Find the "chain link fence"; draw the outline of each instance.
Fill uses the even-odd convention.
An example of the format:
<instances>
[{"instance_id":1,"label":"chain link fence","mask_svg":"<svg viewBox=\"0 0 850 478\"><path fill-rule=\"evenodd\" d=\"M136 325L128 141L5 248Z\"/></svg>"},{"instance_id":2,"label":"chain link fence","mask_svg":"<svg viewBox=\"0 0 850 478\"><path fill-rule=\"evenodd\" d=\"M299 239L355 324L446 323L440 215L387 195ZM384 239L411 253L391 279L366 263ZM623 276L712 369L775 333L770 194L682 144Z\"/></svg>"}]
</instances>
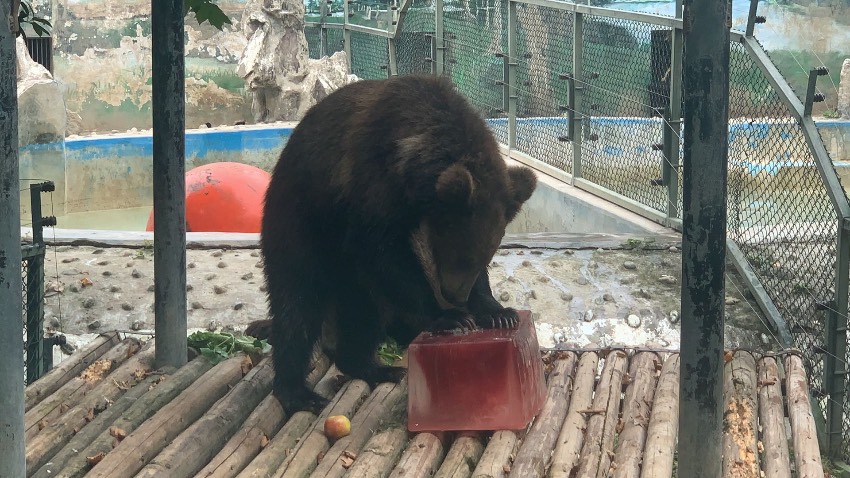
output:
<instances>
[{"instance_id":1,"label":"chain link fence","mask_svg":"<svg viewBox=\"0 0 850 478\"><path fill-rule=\"evenodd\" d=\"M570 90L567 78L573 70L573 16L571 12L533 5L517 5L516 64L517 119L516 124L516 149L559 169L572 173L573 149L570 139L572 126L567 119L570 112Z\"/></svg>"},{"instance_id":2,"label":"chain link fence","mask_svg":"<svg viewBox=\"0 0 850 478\"><path fill-rule=\"evenodd\" d=\"M733 42L730 54L729 218L728 235L739 247L790 328L795 347L801 350L811 379L811 391L823 410L827 408L829 398L825 393L825 354L829 352L825 342L827 314L819 304L827 304L834 298L836 249L838 234L836 214L800 125L793 117L765 76L741 44Z\"/></svg>"},{"instance_id":3,"label":"chain link fence","mask_svg":"<svg viewBox=\"0 0 850 478\"><path fill-rule=\"evenodd\" d=\"M508 140L507 117L507 106L505 102L505 89L503 85L505 66L503 56L507 49L507 19L506 3L485 0L480 2L470 3L469 9L458 5L448 5L444 10L445 73L489 122L498 140L505 144ZM480 14L482 10L487 14Z\"/></svg>"},{"instance_id":4,"label":"chain link fence","mask_svg":"<svg viewBox=\"0 0 850 478\"><path fill-rule=\"evenodd\" d=\"M354 31L350 33L351 45L351 65L352 73L362 79L380 79L389 77L389 65L388 42L387 38L360 32Z\"/></svg>"},{"instance_id":5,"label":"chain link fence","mask_svg":"<svg viewBox=\"0 0 850 478\"><path fill-rule=\"evenodd\" d=\"M581 174L583 178L661 212L667 212L667 190L658 185L664 158L658 146L662 143L663 121L650 104L650 82L653 77L651 68L653 56L651 39L653 32L665 30L650 24L591 15L583 15L582 68L578 82L585 88L580 112L585 119L585 134L582 140ZM668 92L656 92L655 95L668 99Z\"/></svg>"},{"instance_id":6,"label":"chain link fence","mask_svg":"<svg viewBox=\"0 0 850 478\"><path fill-rule=\"evenodd\" d=\"M46 351L43 342L43 312L44 290L44 246L36 244L22 245L22 261L21 265L22 281L22 319L24 327L23 344L26 384L32 383L46 372L44 355Z\"/></svg>"},{"instance_id":7,"label":"chain link fence","mask_svg":"<svg viewBox=\"0 0 850 478\"><path fill-rule=\"evenodd\" d=\"M579 6L516 2L515 32L508 31L508 2L495 0L446 1L442 12L436 12L433 0L414 0L395 40L398 74L442 71L486 118L500 142L509 144L509 90L516 94L515 142L513 148L628 202L656 219L674 212L680 219L683 187L680 172L683 156L682 125L669 122L673 74L682 79L682 71L674 71L673 28L667 19L612 12L604 17L596 10L579 11ZM728 210L728 238L738 246L756 277L790 329L794 345L806 359L812 394L823 412L837 397L827 395L825 375L847 369L849 357L834 357L837 370L827 370L825 358L831 353L825 339L831 300L835 299L838 220L804 131L758 63L758 57L748 51L740 41L730 44L730 98ZM386 77L387 38L352 31L351 55L356 75L365 78ZM847 380L842 419L844 460L850 459L850 389ZM440 40L445 48L443 65L434 65ZM576 138L569 119L581 118L581 132ZM441 13L444 35L439 40L436 13ZM515 44L515 57L507 58L509 36ZM514 63L514 78L508 78L509 63ZM836 327L835 333L848 333Z\"/></svg>"}]
</instances>

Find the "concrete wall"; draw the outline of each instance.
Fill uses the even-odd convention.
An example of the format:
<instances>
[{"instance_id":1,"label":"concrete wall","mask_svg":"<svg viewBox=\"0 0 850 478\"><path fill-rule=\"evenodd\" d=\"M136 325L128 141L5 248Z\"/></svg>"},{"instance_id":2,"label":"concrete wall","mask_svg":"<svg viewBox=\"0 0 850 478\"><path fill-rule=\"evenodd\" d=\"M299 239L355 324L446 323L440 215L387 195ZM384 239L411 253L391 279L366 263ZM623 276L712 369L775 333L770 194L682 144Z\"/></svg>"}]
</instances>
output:
<instances>
[{"instance_id":1,"label":"concrete wall","mask_svg":"<svg viewBox=\"0 0 850 478\"><path fill-rule=\"evenodd\" d=\"M67 140L63 144L32 145L21 149L21 177L53 180L57 188L53 195L54 214L58 216L77 212L152 206L152 139L149 132L132 134L101 135ZM280 123L266 126L238 127L212 131L198 130L188 131L186 137L186 170L213 162L232 161L253 165L270 172L291 130L291 124ZM29 214L28 202L21 214Z\"/></svg>"}]
</instances>

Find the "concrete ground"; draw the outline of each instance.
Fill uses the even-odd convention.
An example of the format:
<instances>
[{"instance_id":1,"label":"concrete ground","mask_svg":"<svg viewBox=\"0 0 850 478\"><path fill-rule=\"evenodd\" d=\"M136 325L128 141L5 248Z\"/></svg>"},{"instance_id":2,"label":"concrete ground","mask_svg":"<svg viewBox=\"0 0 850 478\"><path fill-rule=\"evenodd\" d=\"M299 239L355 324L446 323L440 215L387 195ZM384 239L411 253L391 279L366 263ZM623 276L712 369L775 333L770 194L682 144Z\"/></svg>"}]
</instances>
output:
<instances>
[{"instance_id":1,"label":"concrete ground","mask_svg":"<svg viewBox=\"0 0 850 478\"><path fill-rule=\"evenodd\" d=\"M506 305L533 311L540 345L547 348L559 345L649 347L679 349L681 258L677 240L666 237L654 239L606 235L562 236L546 239L506 238L490 266L491 283L495 296ZM81 346L101 331L122 330L143 334L152 333L154 325L153 300L153 254L151 242L132 237L127 240L91 242L87 245L49 245L46 261L45 327L48 333L62 332L73 346ZM241 331L249 322L266 317L267 307L260 252L250 234L241 240L198 243L190 238L187 253L187 307L190 332L197 330ZM726 347L781 348L766 325L766 320L731 264L727 269L726 312ZM61 360L59 348L55 350L56 360Z\"/></svg>"}]
</instances>

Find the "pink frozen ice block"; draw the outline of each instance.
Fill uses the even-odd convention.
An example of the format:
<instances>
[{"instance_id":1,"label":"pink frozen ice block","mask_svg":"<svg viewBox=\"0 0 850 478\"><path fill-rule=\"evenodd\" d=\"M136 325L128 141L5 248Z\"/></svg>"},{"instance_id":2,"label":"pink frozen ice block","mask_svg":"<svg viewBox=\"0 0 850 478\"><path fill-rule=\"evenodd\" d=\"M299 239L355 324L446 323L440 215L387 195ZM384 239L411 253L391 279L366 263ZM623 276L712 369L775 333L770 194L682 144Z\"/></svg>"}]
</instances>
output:
<instances>
[{"instance_id":1,"label":"pink frozen ice block","mask_svg":"<svg viewBox=\"0 0 850 478\"><path fill-rule=\"evenodd\" d=\"M530 311L518 311L519 323L515 329L484 329L460 335L433 335L423 332L408 347L408 430L413 431L502 430L516 430L524 428L541 410L545 402L546 386L536 333Z\"/></svg>"}]
</instances>

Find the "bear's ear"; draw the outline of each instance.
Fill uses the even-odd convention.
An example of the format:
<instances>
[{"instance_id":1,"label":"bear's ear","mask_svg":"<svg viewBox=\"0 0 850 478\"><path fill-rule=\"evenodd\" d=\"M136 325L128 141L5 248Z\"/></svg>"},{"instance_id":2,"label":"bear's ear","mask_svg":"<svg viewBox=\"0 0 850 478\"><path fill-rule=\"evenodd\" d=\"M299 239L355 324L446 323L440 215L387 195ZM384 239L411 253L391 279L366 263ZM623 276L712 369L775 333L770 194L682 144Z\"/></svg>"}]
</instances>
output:
<instances>
[{"instance_id":1,"label":"bear's ear","mask_svg":"<svg viewBox=\"0 0 850 478\"><path fill-rule=\"evenodd\" d=\"M531 169L524 167L508 167L508 173L510 180L510 197L506 211L507 220L511 221L519 211L522 206L532 195L537 185L537 179L535 174Z\"/></svg>"},{"instance_id":2,"label":"bear's ear","mask_svg":"<svg viewBox=\"0 0 850 478\"><path fill-rule=\"evenodd\" d=\"M437 180L436 187L436 192L438 200L443 204L456 205L463 205L468 204L471 199L474 192L474 185L473 178L468 169L458 164L454 164L441 173Z\"/></svg>"}]
</instances>

